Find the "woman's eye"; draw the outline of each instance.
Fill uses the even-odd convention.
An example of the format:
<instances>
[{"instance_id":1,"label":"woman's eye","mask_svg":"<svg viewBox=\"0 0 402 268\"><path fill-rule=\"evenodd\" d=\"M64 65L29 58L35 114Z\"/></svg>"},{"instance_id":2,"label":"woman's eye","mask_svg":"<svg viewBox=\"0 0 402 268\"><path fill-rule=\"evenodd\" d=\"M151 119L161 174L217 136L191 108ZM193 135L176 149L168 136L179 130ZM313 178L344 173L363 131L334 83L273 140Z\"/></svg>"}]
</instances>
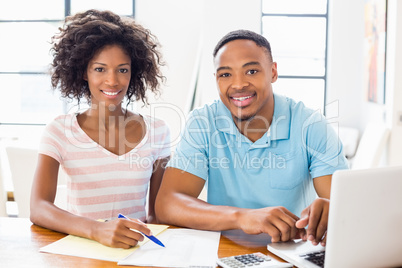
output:
<instances>
[{"instance_id":1,"label":"woman's eye","mask_svg":"<svg viewBox=\"0 0 402 268\"><path fill-rule=\"evenodd\" d=\"M128 73L128 69L120 69L120 72L123 73Z\"/></svg>"},{"instance_id":2,"label":"woman's eye","mask_svg":"<svg viewBox=\"0 0 402 268\"><path fill-rule=\"evenodd\" d=\"M104 69L101 67L96 67L95 70L97 72L102 72Z\"/></svg>"},{"instance_id":3,"label":"woman's eye","mask_svg":"<svg viewBox=\"0 0 402 268\"><path fill-rule=\"evenodd\" d=\"M220 74L219 77L228 77L231 75L228 73L222 73L224 74Z\"/></svg>"}]
</instances>

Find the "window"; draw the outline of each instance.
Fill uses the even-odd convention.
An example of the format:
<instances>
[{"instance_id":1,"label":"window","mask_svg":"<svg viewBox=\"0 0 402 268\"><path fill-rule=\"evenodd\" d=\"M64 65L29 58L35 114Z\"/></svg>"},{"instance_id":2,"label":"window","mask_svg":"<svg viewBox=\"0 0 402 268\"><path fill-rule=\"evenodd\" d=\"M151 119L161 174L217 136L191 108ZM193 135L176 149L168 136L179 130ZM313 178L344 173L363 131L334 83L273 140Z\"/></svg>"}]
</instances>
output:
<instances>
[{"instance_id":1,"label":"window","mask_svg":"<svg viewBox=\"0 0 402 268\"><path fill-rule=\"evenodd\" d=\"M283 0L279 1L275 0L262 0L262 34L267 38L271 45L274 60L278 65L279 80L273 84L274 92L288 96L298 101L303 101L309 108L320 109L325 114L326 66L327 36L328 14L328 4L327 0Z\"/></svg>"},{"instance_id":2,"label":"window","mask_svg":"<svg viewBox=\"0 0 402 268\"><path fill-rule=\"evenodd\" d=\"M43 125L49 122L58 115L68 112L69 106L67 102L61 99L57 91L52 92L49 71L49 67L52 60L50 52L50 46L51 37L58 31L58 27L62 26L65 16L92 8L110 10L120 15L134 16L135 0L120 0L118 4L112 1L102 0L88 0L84 1L78 0L13 0L13 1L0 1L0 35L3 39L0 43L0 92L2 96L0 100L0 125Z\"/></svg>"}]
</instances>

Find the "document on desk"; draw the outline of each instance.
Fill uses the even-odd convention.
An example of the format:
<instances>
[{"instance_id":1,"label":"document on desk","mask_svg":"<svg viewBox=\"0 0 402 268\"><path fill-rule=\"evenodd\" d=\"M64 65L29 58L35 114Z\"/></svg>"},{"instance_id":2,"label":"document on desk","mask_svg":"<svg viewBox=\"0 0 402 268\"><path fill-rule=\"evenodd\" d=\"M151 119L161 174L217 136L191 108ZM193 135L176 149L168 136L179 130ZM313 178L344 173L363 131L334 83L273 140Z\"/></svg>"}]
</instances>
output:
<instances>
[{"instance_id":1,"label":"document on desk","mask_svg":"<svg viewBox=\"0 0 402 268\"><path fill-rule=\"evenodd\" d=\"M110 247L103 245L96 241L72 235L69 235L61 239L44 247L40 248L40 252L44 252L58 254L82 257L118 262L119 260L123 259L140 248L142 246L146 244L149 240L146 236L143 241L138 243L138 245L129 249L115 248ZM147 224L148 227L155 236L156 236L166 230L170 226L164 225ZM154 244L153 242L148 244Z\"/></svg>"},{"instance_id":2,"label":"document on desk","mask_svg":"<svg viewBox=\"0 0 402 268\"><path fill-rule=\"evenodd\" d=\"M159 235L158 238L165 244L165 249L153 243L148 243L142 246L124 259L118 262L118 265L154 266L167 267L188 267L195 266L216 267L216 262L218 258L218 251L220 236L220 232L204 231L189 229L169 229Z\"/></svg>"}]
</instances>

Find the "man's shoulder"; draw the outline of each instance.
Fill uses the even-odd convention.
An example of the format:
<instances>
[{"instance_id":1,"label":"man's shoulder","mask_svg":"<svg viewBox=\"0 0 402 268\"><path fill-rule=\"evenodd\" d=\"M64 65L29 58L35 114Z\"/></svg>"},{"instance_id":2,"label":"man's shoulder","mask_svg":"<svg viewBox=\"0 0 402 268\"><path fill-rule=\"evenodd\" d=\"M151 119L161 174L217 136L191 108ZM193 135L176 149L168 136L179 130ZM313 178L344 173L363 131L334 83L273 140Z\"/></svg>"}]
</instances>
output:
<instances>
[{"instance_id":1,"label":"man's shoulder","mask_svg":"<svg viewBox=\"0 0 402 268\"><path fill-rule=\"evenodd\" d=\"M218 111L221 105L223 105L223 103L219 100L214 100L213 102L205 104L202 106L198 107L194 109L190 112L190 116L193 115L209 115L213 116L218 114Z\"/></svg>"},{"instance_id":2,"label":"man's shoulder","mask_svg":"<svg viewBox=\"0 0 402 268\"><path fill-rule=\"evenodd\" d=\"M289 109L291 119L292 118L292 122L296 121L299 122L309 121L313 120L314 121L321 120L324 118L322 114L321 110L317 109L316 110L310 107L306 106L304 102L293 99L293 98L281 95L275 95L276 104L283 105L282 109Z\"/></svg>"},{"instance_id":3,"label":"man's shoulder","mask_svg":"<svg viewBox=\"0 0 402 268\"><path fill-rule=\"evenodd\" d=\"M280 95L276 95L276 100L280 100L278 101L283 105L287 106L292 112L293 114L294 112L311 115L312 114L316 111L315 110L305 105L306 104L302 101L299 101L287 96Z\"/></svg>"},{"instance_id":4,"label":"man's shoulder","mask_svg":"<svg viewBox=\"0 0 402 268\"><path fill-rule=\"evenodd\" d=\"M211 103L205 104L203 106L193 109L189 114L187 118L187 122L190 123L195 121L202 125L208 124L214 124L217 118L221 117L222 116L226 116L226 112L225 110L226 108L223 103L219 100L216 100Z\"/></svg>"}]
</instances>

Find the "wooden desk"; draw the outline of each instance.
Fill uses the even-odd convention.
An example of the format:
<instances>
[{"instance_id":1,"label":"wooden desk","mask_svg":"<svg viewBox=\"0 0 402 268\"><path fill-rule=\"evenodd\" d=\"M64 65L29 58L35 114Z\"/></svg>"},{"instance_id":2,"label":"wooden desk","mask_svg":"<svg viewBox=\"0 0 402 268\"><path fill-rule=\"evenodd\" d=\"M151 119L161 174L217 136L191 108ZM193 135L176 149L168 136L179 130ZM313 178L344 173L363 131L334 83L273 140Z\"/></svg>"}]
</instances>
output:
<instances>
[{"instance_id":1,"label":"wooden desk","mask_svg":"<svg viewBox=\"0 0 402 268\"><path fill-rule=\"evenodd\" d=\"M50 267L110 267L125 267L116 265L118 263L92 259L39 252L40 248L66 236L65 234L60 233L43 228L32 224L28 218L10 218L0 217L0 267L39 267L43 268ZM218 257L225 257L235 255L259 252L270 255L280 260L280 259L268 252L266 245L269 239L267 235L263 234L259 235L248 235L238 230L226 231L222 233L218 253Z\"/></svg>"}]
</instances>

